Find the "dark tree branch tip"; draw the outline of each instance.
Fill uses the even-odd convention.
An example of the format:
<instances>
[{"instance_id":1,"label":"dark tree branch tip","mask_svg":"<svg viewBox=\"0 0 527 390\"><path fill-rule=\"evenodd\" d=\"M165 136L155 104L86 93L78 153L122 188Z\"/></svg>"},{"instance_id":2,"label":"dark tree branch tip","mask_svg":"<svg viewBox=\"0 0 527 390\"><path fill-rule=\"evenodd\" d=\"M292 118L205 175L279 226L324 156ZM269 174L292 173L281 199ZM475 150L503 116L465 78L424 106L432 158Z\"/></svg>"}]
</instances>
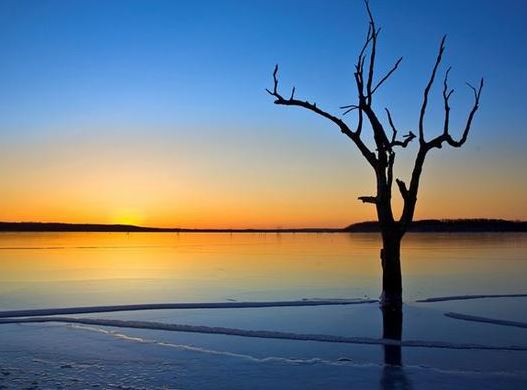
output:
<instances>
[{"instance_id":1,"label":"dark tree branch tip","mask_svg":"<svg viewBox=\"0 0 527 390\"><path fill-rule=\"evenodd\" d=\"M465 84L473 91L474 97L476 102L479 103L480 96L482 88L483 88L484 80L485 79L481 78L479 86L477 89L471 84L467 82Z\"/></svg>"},{"instance_id":2,"label":"dark tree branch tip","mask_svg":"<svg viewBox=\"0 0 527 390\"><path fill-rule=\"evenodd\" d=\"M377 201L377 197L371 196L361 196L357 198L364 203L370 203L375 204L379 201Z\"/></svg>"},{"instance_id":3,"label":"dark tree branch tip","mask_svg":"<svg viewBox=\"0 0 527 390\"><path fill-rule=\"evenodd\" d=\"M373 24L373 18L369 3L369 0L364 0L364 1L369 18L370 22L370 24Z\"/></svg>"},{"instance_id":4,"label":"dark tree branch tip","mask_svg":"<svg viewBox=\"0 0 527 390\"><path fill-rule=\"evenodd\" d=\"M477 91L475 87L471 84L469 82L465 82L465 83L473 92L475 97L477 98Z\"/></svg>"},{"instance_id":5,"label":"dark tree branch tip","mask_svg":"<svg viewBox=\"0 0 527 390\"><path fill-rule=\"evenodd\" d=\"M357 105L351 104L353 105L348 105L340 107L340 109L345 109L345 110L342 115L344 116L345 115L354 110L359 109L359 106Z\"/></svg>"},{"instance_id":6,"label":"dark tree branch tip","mask_svg":"<svg viewBox=\"0 0 527 390\"><path fill-rule=\"evenodd\" d=\"M445 43L447 36L447 34L443 35L443 36L441 40L440 47L440 51L443 52L445 48Z\"/></svg>"}]
</instances>

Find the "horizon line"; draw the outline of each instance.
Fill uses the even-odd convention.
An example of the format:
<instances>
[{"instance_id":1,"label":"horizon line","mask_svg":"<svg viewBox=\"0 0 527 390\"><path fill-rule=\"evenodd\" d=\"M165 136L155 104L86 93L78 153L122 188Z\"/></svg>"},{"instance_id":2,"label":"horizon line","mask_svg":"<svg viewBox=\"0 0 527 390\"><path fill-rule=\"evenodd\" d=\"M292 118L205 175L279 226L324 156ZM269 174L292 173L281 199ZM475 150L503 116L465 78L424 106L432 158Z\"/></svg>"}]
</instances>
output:
<instances>
[{"instance_id":1,"label":"horizon line","mask_svg":"<svg viewBox=\"0 0 527 390\"><path fill-rule=\"evenodd\" d=\"M35 231L48 232L165 232L230 232L234 233L243 232L268 233L291 232L352 232L371 232L378 231L378 221L370 220L351 223L343 227L298 227L276 228L206 228L162 227L144 226L120 223L88 223L17 221L0 221L0 231L27 232ZM417 231L450 231L454 230L463 231L499 231L510 230L527 231L527 220L510 220L498 218L457 218L455 219L424 219L413 221L412 226Z\"/></svg>"}]
</instances>

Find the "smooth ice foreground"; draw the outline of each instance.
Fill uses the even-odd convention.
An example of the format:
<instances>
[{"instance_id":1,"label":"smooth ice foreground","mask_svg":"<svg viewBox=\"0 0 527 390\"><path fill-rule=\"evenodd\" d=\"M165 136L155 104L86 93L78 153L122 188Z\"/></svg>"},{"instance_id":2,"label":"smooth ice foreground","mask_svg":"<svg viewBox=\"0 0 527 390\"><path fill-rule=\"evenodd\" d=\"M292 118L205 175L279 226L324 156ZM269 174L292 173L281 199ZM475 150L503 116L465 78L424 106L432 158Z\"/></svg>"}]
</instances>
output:
<instances>
[{"instance_id":1,"label":"smooth ice foreground","mask_svg":"<svg viewBox=\"0 0 527 390\"><path fill-rule=\"evenodd\" d=\"M0 323L0 388L62 388L75 389L98 388L142 389L193 388L213 389L274 388L392 388L473 388L484 389L523 388L527 382L527 371L523 368L527 358L527 344L520 338L517 345L466 342L433 340L434 330L430 329L429 336L417 341L405 336L402 341L374 337L316 334L210 326L134 320L137 311L118 313L101 310L108 318L94 318L81 315L96 311L93 307L88 311L78 308L43 309L24 312L35 317L7 317L3 311ZM268 311L301 310L316 316L322 312L336 317L349 307L345 305L334 305L334 301L313 300L318 306L293 304L288 307L267 302L265 306L232 307L228 304L211 305L216 309L193 307L181 302L175 310L154 310L147 306L144 315L151 318L172 318L200 310L208 315L208 322L222 321L225 312L248 316ZM436 312L407 305L405 310L411 322L422 316L429 317L422 325L429 325L442 317L446 324L436 324L435 331L448 323L450 313ZM353 316L376 316L379 311L376 303L353 305L356 311ZM517 367L493 367L492 359L503 359L504 353L518 362ZM395 365L385 365L387 356L394 353L404 357ZM52 315L75 310L81 317L62 317ZM459 367L455 359L471 360L471 368ZM455 321L455 326L462 330L464 322ZM338 344L338 348L328 348L328 344ZM45 313L48 317L39 317L38 313ZM268 312L270 319L277 313ZM116 315L129 319L111 318ZM356 329L359 335L365 329Z\"/></svg>"},{"instance_id":2,"label":"smooth ice foreground","mask_svg":"<svg viewBox=\"0 0 527 390\"><path fill-rule=\"evenodd\" d=\"M498 350L507 351L527 351L527 345L488 345L472 343L453 343L438 341L408 340L396 340L385 338L357 337L350 337L320 334L309 334L263 330L252 330L233 328L204 326L146 321L92 318L62 317L58 314L73 314L106 313L125 311L136 311L170 309L210 309L298 307L345 305L374 303L374 300L343 299L336 300L308 299L299 301L235 302L149 304L62 308L27 310L17 310L0 312L0 325L10 324L47 323L57 322L62 323L93 325L110 327L157 330L165 331L223 335L269 339L276 339L306 341L314 341L330 343L359 344L410 347L454 349ZM495 324L527 328L527 324L518 322L486 318L455 313L445 313L445 316L468 321L485 322ZM419 302L435 302L430 300L423 300ZM447 297L441 300L449 300Z\"/></svg>"}]
</instances>

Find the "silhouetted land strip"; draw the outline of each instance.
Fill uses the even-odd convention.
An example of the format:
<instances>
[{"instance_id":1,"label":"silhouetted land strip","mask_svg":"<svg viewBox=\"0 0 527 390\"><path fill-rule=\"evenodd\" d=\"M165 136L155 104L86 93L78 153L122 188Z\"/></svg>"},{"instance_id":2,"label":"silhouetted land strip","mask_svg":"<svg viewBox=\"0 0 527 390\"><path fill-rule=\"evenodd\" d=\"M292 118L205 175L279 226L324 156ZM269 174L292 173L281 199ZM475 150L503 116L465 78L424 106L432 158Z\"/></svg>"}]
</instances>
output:
<instances>
[{"instance_id":1,"label":"silhouetted land strip","mask_svg":"<svg viewBox=\"0 0 527 390\"><path fill-rule=\"evenodd\" d=\"M344 232L357 233L379 232L379 223L371 221L353 224L344 228L304 228L276 229L201 229L145 227L132 225L114 224L80 224L58 223L20 222L0 222L0 232L157 232L180 233L304 233L340 233ZM512 221L496 219L458 219L456 220L426 220L414 221L408 230L412 232L527 232L527 221Z\"/></svg>"},{"instance_id":2,"label":"silhouetted land strip","mask_svg":"<svg viewBox=\"0 0 527 390\"><path fill-rule=\"evenodd\" d=\"M430 219L424 220L413 221L407 230L410 232L527 232L527 221L513 221L498 219L463 219L443 220ZM379 222L361 222L349 226L343 229L345 232L380 232Z\"/></svg>"},{"instance_id":3,"label":"silhouetted land strip","mask_svg":"<svg viewBox=\"0 0 527 390\"><path fill-rule=\"evenodd\" d=\"M161 232L176 233L185 232L212 233L216 232L239 233L268 233L282 232L286 233L293 232L312 232L323 233L342 232L344 229L332 228L306 228L284 229L202 229L145 227L132 225L114 224L80 224L58 223L20 222L0 222L0 231L23 232Z\"/></svg>"}]
</instances>

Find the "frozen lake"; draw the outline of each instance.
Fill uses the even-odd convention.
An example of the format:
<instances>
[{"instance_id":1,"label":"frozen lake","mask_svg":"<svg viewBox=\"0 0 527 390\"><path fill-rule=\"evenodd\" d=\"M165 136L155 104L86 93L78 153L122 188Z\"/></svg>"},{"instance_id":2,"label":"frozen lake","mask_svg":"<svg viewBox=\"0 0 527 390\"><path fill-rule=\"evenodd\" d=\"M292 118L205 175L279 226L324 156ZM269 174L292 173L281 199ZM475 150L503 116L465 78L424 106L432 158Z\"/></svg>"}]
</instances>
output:
<instances>
[{"instance_id":1,"label":"frozen lake","mask_svg":"<svg viewBox=\"0 0 527 390\"><path fill-rule=\"evenodd\" d=\"M527 234L438 234L418 233L405 236L402 253L405 303L402 319L398 318L402 334L401 341L383 339L387 321L376 303L342 305L266 307L262 308L236 307L130 311L66 315L76 319L98 319L93 324L64 322L0 324L0 388L198 388L440 388L526 388L527 382L527 295L527 254ZM380 291L379 238L374 234L201 234L135 233L1 233L0 238L0 311L10 310L132 304L206 302L225 303L296 301L351 299L376 300ZM148 324L183 325L188 329L160 329ZM454 296L459 299L419 302L429 298ZM118 327L107 324L119 319ZM519 296L484 297L490 295L515 295ZM464 299L477 294L483 297Z\"/></svg>"}]
</instances>

